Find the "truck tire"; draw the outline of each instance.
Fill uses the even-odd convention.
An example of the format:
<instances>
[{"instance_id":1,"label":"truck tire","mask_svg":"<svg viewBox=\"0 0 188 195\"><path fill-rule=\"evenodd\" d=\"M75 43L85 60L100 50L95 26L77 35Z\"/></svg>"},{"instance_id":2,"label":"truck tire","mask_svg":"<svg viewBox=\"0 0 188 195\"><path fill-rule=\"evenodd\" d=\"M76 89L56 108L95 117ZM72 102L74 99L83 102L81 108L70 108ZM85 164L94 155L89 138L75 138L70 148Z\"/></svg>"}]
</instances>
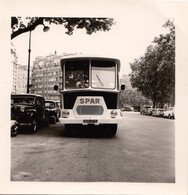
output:
<instances>
[{"instance_id":1,"label":"truck tire","mask_svg":"<svg viewBox=\"0 0 188 195\"><path fill-rule=\"evenodd\" d=\"M51 116L50 119L50 124L56 124L56 120L57 120L55 116Z\"/></svg>"},{"instance_id":2,"label":"truck tire","mask_svg":"<svg viewBox=\"0 0 188 195\"><path fill-rule=\"evenodd\" d=\"M108 125L104 125L104 129L105 128L104 130L107 132L107 136L112 137L114 137L116 135L117 129L117 124L106 124Z\"/></svg>"},{"instance_id":3,"label":"truck tire","mask_svg":"<svg viewBox=\"0 0 188 195\"><path fill-rule=\"evenodd\" d=\"M73 130L73 125L71 124L65 124L64 127L64 134L66 135L70 135L72 128Z\"/></svg>"},{"instance_id":4,"label":"truck tire","mask_svg":"<svg viewBox=\"0 0 188 195\"><path fill-rule=\"evenodd\" d=\"M113 124L111 125L110 126L110 137L114 137L116 135L117 129L117 124Z\"/></svg>"}]
</instances>

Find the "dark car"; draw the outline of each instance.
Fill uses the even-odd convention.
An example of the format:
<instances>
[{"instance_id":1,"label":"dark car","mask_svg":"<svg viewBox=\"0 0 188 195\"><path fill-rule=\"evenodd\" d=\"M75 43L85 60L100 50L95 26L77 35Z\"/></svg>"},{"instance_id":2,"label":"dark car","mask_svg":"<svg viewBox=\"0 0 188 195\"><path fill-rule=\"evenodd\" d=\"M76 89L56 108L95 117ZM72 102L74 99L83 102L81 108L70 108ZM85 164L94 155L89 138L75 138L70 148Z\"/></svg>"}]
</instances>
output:
<instances>
[{"instance_id":1,"label":"dark car","mask_svg":"<svg viewBox=\"0 0 188 195\"><path fill-rule=\"evenodd\" d=\"M19 127L27 127L27 130L28 128L30 132L34 133L38 130L39 126L44 125L49 125L49 114L48 110L46 110L45 106L44 99L42 96L33 94L14 94L16 95L11 95L11 115L14 115L15 120L19 123Z\"/></svg>"},{"instance_id":2,"label":"dark car","mask_svg":"<svg viewBox=\"0 0 188 195\"><path fill-rule=\"evenodd\" d=\"M46 110L47 108L50 114L49 115L50 119L50 123L51 123L55 124L58 120L59 122L60 112L59 102L58 102L51 100L46 100L45 103Z\"/></svg>"}]
</instances>

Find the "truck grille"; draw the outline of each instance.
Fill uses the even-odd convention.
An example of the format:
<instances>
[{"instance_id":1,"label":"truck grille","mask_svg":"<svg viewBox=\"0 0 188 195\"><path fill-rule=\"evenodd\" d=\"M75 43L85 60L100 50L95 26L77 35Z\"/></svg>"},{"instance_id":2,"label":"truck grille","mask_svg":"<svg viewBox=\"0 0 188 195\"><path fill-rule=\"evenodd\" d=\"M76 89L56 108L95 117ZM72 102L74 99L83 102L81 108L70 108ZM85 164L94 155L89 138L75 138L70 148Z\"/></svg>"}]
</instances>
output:
<instances>
[{"instance_id":1,"label":"truck grille","mask_svg":"<svg viewBox=\"0 0 188 195\"><path fill-rule=\"evenodd\" d=\"M89 106L85 105L83 106L82 104L82 106L78 106L76 110L77 110L78 115L102 115L104 110L103 111L103 107L101 106L93 106L87 105Z\"/></svg>"}]
</instances>

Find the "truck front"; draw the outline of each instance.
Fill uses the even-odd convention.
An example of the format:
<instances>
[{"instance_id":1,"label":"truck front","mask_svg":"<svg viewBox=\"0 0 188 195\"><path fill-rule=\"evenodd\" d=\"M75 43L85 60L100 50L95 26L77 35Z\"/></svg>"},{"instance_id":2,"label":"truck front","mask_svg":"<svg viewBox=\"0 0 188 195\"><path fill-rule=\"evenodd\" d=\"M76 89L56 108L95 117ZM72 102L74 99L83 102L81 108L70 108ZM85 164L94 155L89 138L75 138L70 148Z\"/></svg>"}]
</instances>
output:
<instances>
[{"instance_id":1,"label":"truck front","mask_svg":"<svg viewBox=\"0 0 188 195\"><path fill-rule=\"evenodd\" d=\"M63 75L63 85L61 91L60 89L61 95L62 112L61 114L60 123L63 123L67 127L72 124L91 125L99 125L103 127L109 127L111 135L115 135L117 130L117 125L121 120L119 93L120 91L119 83L119 79L120 61L117 59L108 58L88 57L80 57L78 58L69 58L61 60L61 64Z\"/></svg>"}]
</instances>

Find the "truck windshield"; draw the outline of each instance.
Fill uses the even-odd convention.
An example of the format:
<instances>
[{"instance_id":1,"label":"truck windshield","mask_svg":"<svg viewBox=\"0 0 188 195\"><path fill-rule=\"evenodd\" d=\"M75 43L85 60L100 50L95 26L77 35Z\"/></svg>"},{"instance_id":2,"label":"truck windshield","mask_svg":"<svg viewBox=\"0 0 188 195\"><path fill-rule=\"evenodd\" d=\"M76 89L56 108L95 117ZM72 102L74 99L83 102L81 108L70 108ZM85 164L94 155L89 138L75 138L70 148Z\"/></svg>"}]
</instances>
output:
<instances>
[{"instance_id":1,"label":"truck windshield","mask_svg":"<svg viewBox=\"0 0 188 195\"><path fill-rule=\"evenodd\" d=\"M100 61L96 60L91 62L92 72L92 87L95 88L103 88L114 89L115 87L115 62L109 61Z\"/></svg>"},{"instance_id":2,"label":"truck windshield","mask_svg":"<svg viewBox=\"0 0 188 195\"><path fill-rule=\"evenodd\" d=\"M83 60L78 60L74 61L69 61L65 63L65 87L70 89L81 88L88 88L89 86L89 61Z\"/></svg>"}]
</instances>

